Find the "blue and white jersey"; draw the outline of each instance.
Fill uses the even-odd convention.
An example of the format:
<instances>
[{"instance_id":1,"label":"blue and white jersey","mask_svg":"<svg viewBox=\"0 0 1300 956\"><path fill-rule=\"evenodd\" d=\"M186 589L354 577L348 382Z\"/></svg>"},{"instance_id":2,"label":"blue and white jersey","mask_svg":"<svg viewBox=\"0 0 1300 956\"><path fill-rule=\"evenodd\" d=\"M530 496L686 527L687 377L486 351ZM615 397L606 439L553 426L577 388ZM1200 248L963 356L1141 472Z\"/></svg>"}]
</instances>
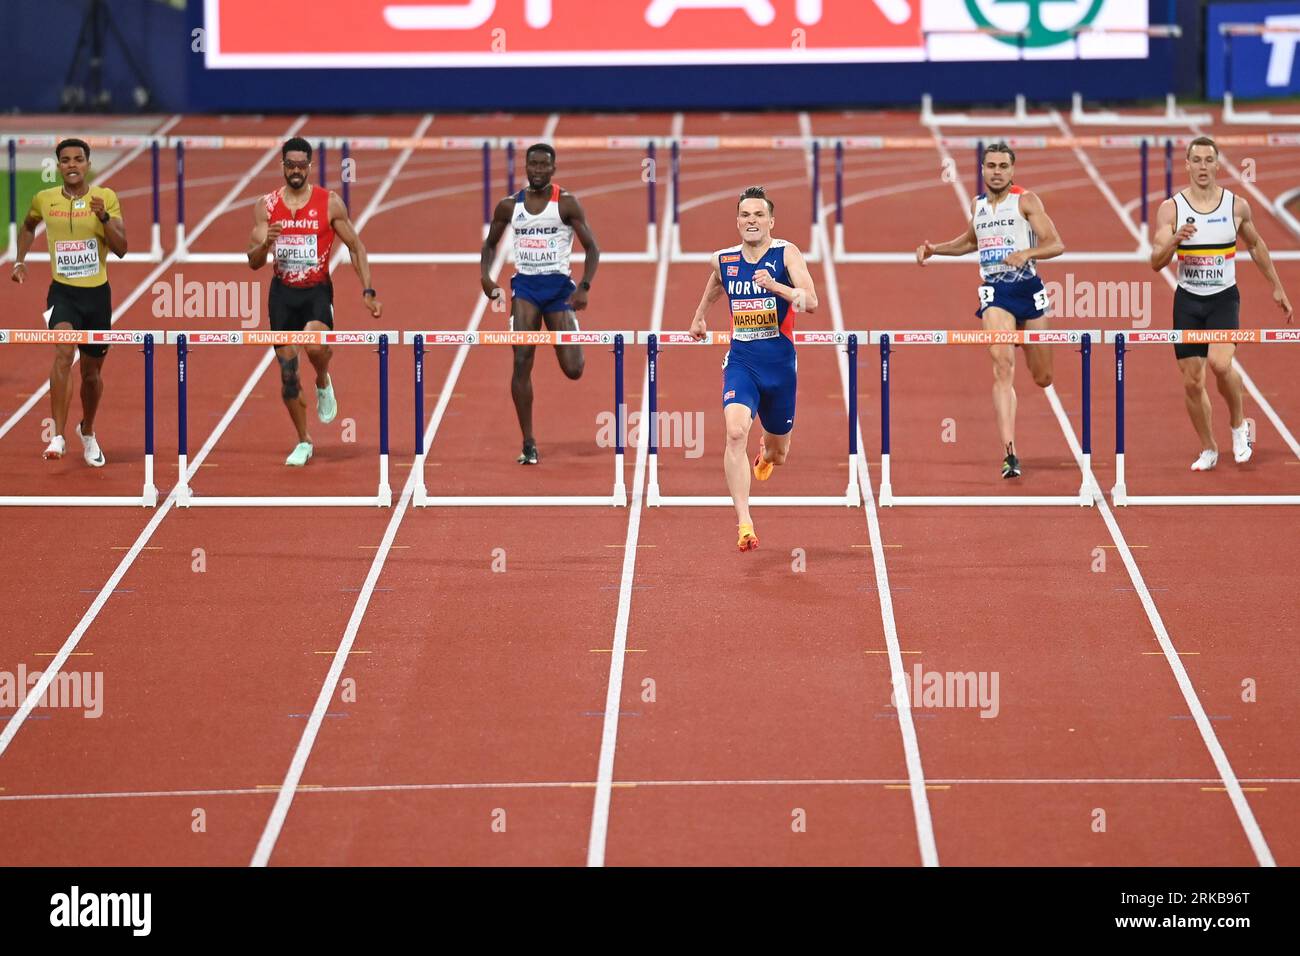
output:
<instances>
[{"instance_id":1,"label":"blue and white jersey","mask_svg":"<svg viewBox=\"0 0 1300 956\"><path fill-rule=\"evenodd\" d=\"M789 301L773 292L761 289L753 283L754 273L762 268L777 282L789 286L793 284L785 263L786 240L773 239L770 245L757 262L747 262L742 244L718 251L715 255L721 281L726 293L732 322L731 337L731 353L759 361L792 361L794 356L793 332L794 320Z\"/></svg>"},{"instance_id":2,"label":"blue and white jersey","mask_svg":"<svg viewBox=\"0 0 1300 956\"><path fill-rule=\"evenodd\" d=\"M976 197L975 211L972 221L976 237L981 275L985 283L1018 282L1033 278L1037 275L1035 265L1032 259L1019 269L1006 265L1004 260L1013 252L1028 250L1036 244L1036 236L1020 208L1021 197L1025 194L1023 188L1012 185L1007 195L995 209L984 192Z\"/></svg>"},{"instance_id":3,"label":"blue and white jersey","mask_svg":"<svg viewBox=\"0 0 1300 956\"><path fill-rule=\"evenodd\" d=\"M570 257L573 240L573 228L563 221L560 212L561 187L553 184L550 201L540 213L533 215L527 211L525 200L526 190L520 190L516 195L515 210L512 217L513 251L517 274L525 275L560 274L566 276L570 275Z\"/></svg>"}]
</instances>

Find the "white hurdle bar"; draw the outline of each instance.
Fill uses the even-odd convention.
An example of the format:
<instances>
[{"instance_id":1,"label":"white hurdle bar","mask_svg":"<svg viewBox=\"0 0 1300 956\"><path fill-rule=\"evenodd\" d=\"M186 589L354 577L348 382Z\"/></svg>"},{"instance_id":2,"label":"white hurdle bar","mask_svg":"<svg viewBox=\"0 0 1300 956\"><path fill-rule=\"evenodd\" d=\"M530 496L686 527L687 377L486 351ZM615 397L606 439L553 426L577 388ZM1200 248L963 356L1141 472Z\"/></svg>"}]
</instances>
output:
<instances>
[{"instance_id":1,"label":"white hurdle bar","mask_svg":"<svg viewBox=\"0 0 1300 956\"><path fill-rule=\"evenodd\" d=\"M1258 343L1300 344L1300 328L1282 329L1218 330L1133 330L1126 332L1107 331L1104 340L1115 345L1116 429L1116 480L1111 492L1112 503L1118 507L1133 505L1300 505L1300 495L1129 495L1127 491L1125 464L1125 357L1128 347L1134 345L1214 344L1229 343L1233 344Z\"/></svg>"},{"instance_id":2,"label":"white hurdle bar","mask_svg":"<svg viewBox=\"0 0 1300 956\"><path fill-rule=\"evenodd\" d=\"M872 331L869 340L880 347L881 367L881 474L878 500L881 507L902 506L1064 506L1091 507L1094 503L1091 473L1091 344L1101 341L1101 330L1026 330L1020 331L952 330L908 331ZM891 482L890 379L891 352L895 345L1020 345L1024 344L1078 345L1081 353L1082 377L1082 439L1081 487L1078 493L1070 496L1025 495L894 496Z\"/></svg>"},{"instance_id":3,"label":"white hurdle bar","mask_svg":"<svg viewBox=\"0 0 1300 956\"><path fill-rule=\"evenodd\" d=\"M141 345L145 363L144 386L144 480L142 494L134 496L56 496L30 496L0 495L0 506L118 506L157 507L157 492L154 477L154 388L153 359L155 343L162 343L164 335L163 331L138 331L118 330L84 331L65 329L44 330L36 329L0 329L0 345Z\"/></svg>"},{"instance_id":4,"label":"white hurdle bar","mask_svg":"<svg viewBox=\"0 0 1300 956\"><path fill-rule=\"evenodd\" d=\"M588 506L627 507L628 499L624 476L624 403L623 361L625 345L635 342L635 333L630 331L431 331L405 332L403 342L414 347L415 455L412 468L417 478L411 502L416 507L490 507ZM462 348L485 345L519 347L548 345L611 346L615 369L614 406L616 428L613 491L605 495L523 495L501 496L469 495L428 495L425 479L426 449L424 443L425 418L424 407L424 354L427 346L454 346Z\"/></svg>"},{"instance_id":5,"label":"white hurdle bar","mask_svg":"<svg viewBox=\"0 0 1300 956\"><path fill-rule=\"evenodd\" d=\"M857 343L868 338L865 332L810 331L795 333L794 345L827 345L847 348L849 361L848 460L848 484L844 494L835 496L811 496L751 495L748 505L800 507L821 506L859 507L862 500L857 474ZM649 475L645 502L648 507L679 506L731 507L735 504L730 496L666 496L661 494L658 475L658 397L657 392L659 351L662 346L704 346L731 343L729 332L710 332L701 340L696 340L688 332L643 332L638 334L638 342L646 345L649 374Z\"/></svg>"},{"instance_id":6,"label":"white hurdle bar","mask_svg":"<svg viewBox=\"0 0 1300 956\"><path fill-rule=\"evenodd\" d=\"M399 333L395 331L299 331L295 332L198 330L199 331L167 331L166 341L177 348L178 418L178 477L176 497L178 507L392 507L392 495L389 478L388 415L388 346L399 341ZM379 362L379 418L380 440L378 489L376 494L367 496L202 496L194 494L186 476L188 465L187 387L188 381L189 347L201 345L250 346L367 345L377 347Z\"/></svg>"},{"instance_id":7,"label":"white hurdle bar","mask_svg":"<svg viewBox=\"0 0 1300 956\"><path fill-rule=\"evenodd\" d=\"M1178 107L1175 93L1167 92L1165 99L1165 109L1162 115L1136 114L1122 114L1111 110L1085 111L1081 92L1074 92L1069 121L1075 125L1159 127L1164 126L1184 126L1211 123L1214 118L1208 113L1190 113ZM1174 24L1155 24L1145 27L1076 27L1072 29L1077 56L1081 55L1082 38L1086 36L1114 36L1137 35L1153 39L1177 40L1183 37L1181 26Z\"/></svg>"}]
</instances>

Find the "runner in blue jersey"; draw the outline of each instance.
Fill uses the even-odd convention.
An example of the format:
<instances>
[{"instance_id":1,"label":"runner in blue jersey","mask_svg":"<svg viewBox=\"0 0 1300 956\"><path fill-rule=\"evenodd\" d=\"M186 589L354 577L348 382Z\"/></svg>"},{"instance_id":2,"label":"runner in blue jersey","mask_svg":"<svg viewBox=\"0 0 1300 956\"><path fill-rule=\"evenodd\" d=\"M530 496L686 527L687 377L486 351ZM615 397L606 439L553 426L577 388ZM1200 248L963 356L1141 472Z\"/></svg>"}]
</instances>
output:
<instances>
[{"instance_id":1,"label":"runner in blue jersey","mask_svg":"<svg viewBox=\"0 0 1300 956\"><path fill-rule=\"evenodd\" d=\"M986 191L971 201L971 220L962 236L936 245L926 240L915 252L920 265L933 255L956 256L978 251L982 282L978 289L979 305L975 312L986 330L1047 329L1050 301L1034 261L1060 256L1065 247L1039 196L1013 183L1015 154L1008 145L999 141L984 148L982 171ZM1048 388L1053 380L1051 346L1041 344L1018 346L1000 344L990 346L994 373L993 397L999 433L1005 455L1002 466L1002 478L1018 478L1022 472L1014 441L1017 398L1013 384L1015 365L1014 348L1022 346L1032 378L1039 387Z\"/></svg>"},{"instance_id":2,"label":"runner in blue jersey","mask_svg":"<svg viewBox=\"0 0 1300 956\"><path fill-rule=\"evenodd\" d=\"M794 312L815 312L818 303L814 285L800 250L786 241L772 238L774 205L761 187L748 187L739 197L736 222L742 243L715 253L706 288L689 330L696 339L703 339L707 331L705 316L713 303L726 295L731 317L731 345L723 364L722 398L727 437L723 461L727 483L738 517L738 547L741 552L757 549L758 544L749 510L750 471L747 451L750 430L756 415L763 425L759 451L753 462L753 476L762 482L770 477L774 466L786 462L794 424L797 366L794 342Z\"/></svg>"}]
</instances>

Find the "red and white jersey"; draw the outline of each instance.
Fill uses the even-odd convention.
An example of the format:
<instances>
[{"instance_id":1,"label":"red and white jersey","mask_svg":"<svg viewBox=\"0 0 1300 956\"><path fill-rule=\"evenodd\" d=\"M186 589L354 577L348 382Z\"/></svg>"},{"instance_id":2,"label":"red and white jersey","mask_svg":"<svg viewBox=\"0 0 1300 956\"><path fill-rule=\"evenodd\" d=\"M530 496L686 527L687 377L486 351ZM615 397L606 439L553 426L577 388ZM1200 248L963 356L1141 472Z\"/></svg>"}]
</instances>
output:
<instances>
[{"instance_id":1,"label":"red and white jersey","mask_svg":"<svg viewBox=\"0 0 1300 956\"><path fill-rule=\"evenodd\" d=\"M282 230L273 247L273 266L275 275L287 285L303 287L312 286L328 280L330 255L335 233L330 223L329 210L330 191L313 185L307 204L293 212L285 203L282 188L266 195L263 200L267 210L269 223L281 223Z\"/></svg>"}]
</instances>

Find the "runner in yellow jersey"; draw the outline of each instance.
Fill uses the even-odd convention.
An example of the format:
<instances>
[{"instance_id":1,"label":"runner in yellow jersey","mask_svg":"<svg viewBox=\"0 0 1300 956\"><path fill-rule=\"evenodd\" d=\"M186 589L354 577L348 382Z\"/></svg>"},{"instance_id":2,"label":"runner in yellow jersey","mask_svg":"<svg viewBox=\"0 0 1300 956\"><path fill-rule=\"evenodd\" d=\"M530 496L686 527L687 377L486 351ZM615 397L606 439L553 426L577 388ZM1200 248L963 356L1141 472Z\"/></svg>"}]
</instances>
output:
<instances>
[{"instance_id":1,"label":"runner in yellow jersey","mask_svg":"<svg viewBox=\"0 0 1300 956\"><path fill-rule=\"evenodd\" d=\"M22 284L27 276L24 259L34 240L37 224L45 221L53 281L49 288L45 315L50 329L105 330L111 328L112 306L106 259L109 251L121 257L127 253L127 238L118 200L113 190L88 185L90 147L80 139L64 139L55 149L63 185L38 192L18 234L13 280ZM94 434L95 417L103 391L101 372L108 345L80 345L82 417L75 429L82 443L84 460L93 467L102 467L106 461ZM47 460L62 458L65 452L64 432L72 398L71 371L74 354L72 345L58 345L50 377L50 395L55 434L43 454Z\"/></svg>"}]
</instances>

